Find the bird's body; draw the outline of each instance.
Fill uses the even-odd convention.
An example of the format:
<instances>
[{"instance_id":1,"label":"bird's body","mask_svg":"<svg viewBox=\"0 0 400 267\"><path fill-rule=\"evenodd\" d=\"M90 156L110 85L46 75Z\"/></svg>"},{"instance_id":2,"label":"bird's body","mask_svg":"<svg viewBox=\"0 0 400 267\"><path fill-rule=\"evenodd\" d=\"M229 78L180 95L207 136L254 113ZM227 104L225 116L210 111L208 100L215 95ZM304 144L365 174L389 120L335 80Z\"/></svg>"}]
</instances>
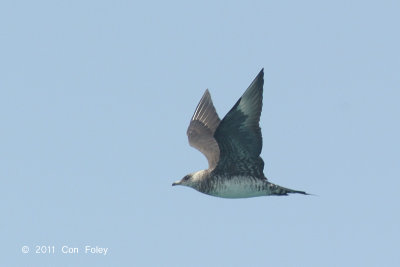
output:
<instances>
[{"instance_id":1,"label":"bird's body","mask_svg":"<svg viewBox=\"0 0 400 267\"><path fill-rule=\"evenodd\" d=\"M259 126L259 122L262 106L263 78L263 71L262 69L250 86L224 118L220 120L213 105L209 92L206 90L195 111L187 132L190 145L201 151L206 156L210 168L187 175L172 185L183 185L194 188L200 192L217 197L230 198L245 198L272 195L286 195L290 193L307 193L282 187L269 182L263 173L264 163L260 156L262 144L261 130Z\"/></svg>"},{"instance_id":2,"label":"bird's body","mask_svg":"<svg viewBox=\"0 0 400 267\"><path fill-rule=\"evenodd\" d=\"M270 183L266 181L261 180L251 176L214 176L210 179L211 178L204 179L205 182L198 184L202 186L198 191L214 196L226 198L244 198L260 196L267 195L271 195Z\"/></svg>"},{"instance_id":3,"label":"bird's body","mask_svg":"<svg viewBox=\"0 0 400 267\"><path fill-rule=\"evenodd\" d=\"M266 178L262 179L248 175L216 175L210 170L202 170L191 174L191 183L188 183L188 186L193 188L200 192L213 196L225 198L246 198L271 195L285 195L288 193L305 193L303 192L284 188L269 182Z\"/></svg>"}]
</instances>

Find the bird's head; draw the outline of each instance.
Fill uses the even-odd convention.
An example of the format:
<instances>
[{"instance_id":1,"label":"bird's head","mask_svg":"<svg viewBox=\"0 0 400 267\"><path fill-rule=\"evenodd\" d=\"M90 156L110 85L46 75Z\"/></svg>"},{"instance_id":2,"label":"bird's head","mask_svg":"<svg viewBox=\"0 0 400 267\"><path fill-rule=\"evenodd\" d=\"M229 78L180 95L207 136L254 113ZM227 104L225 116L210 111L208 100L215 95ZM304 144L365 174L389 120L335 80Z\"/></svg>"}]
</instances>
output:
<instances>
[{"instance_id":1,"label":"bird's head","mask_svg":"<svg viewBox=\"0 0 400 267\"><path fill-rule=\"evenodd\" d=\"M173 186L177 185L181 185L186 186L199 190L199 187L204 179L208 179L207 178L209 174L209 170L202 170L187 175L182 178L181 180L177 181L176 181L172 184Z\"/></svg>"},{"instance_id":2,"label":"bird's head","mask_svg":"<svg viewBox=\"0 0 400 267\"><path fill-rule=\"evenodd\" d=\"M193 174L189 174L185 176L180 180L176 181L171 185L173 186L177 185L181 185L185 186L192 187L193 181Z\"/></svg>"}]
</instances>

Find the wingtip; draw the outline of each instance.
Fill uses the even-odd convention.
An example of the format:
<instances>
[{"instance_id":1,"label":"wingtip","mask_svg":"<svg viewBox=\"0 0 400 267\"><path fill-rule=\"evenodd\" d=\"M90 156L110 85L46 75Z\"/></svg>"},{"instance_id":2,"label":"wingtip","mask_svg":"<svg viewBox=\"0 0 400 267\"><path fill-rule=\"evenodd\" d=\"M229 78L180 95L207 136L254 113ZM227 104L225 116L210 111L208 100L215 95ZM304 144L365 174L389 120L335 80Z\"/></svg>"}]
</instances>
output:
<instances>
[{"instance_id":1,"label":"wingtip","mask_svg":"<svg viewBox=\"0 0 400 267\"><path fill-rule=\"evenodd\" d=\"M262 79L263 81L264 77L264 68L262 68L256 77L255 80L259 80Z\"/></svg>"},{"instance_id":2,"label":"wingtip","mask_svg":"<svg viewBox=\"0 0 400 267\"><path fill-rule=\"evenodd\" d=\"M208 87L203 94L202 99L200 100L204 100L206 97L207 99L211 98L210 91L209 93Z\"/></svg>"},{"instance_id":3,"label":"wingtip","mask_svg":"<svg viewBox=\"0 0 400 267\"><path fill-rule=\"evenodd\" d=\"M203 96L203 97L206 96L209 98L211 98L211 95L209 89L207 88L204 93Z\"/></svg>"}]
</instances>

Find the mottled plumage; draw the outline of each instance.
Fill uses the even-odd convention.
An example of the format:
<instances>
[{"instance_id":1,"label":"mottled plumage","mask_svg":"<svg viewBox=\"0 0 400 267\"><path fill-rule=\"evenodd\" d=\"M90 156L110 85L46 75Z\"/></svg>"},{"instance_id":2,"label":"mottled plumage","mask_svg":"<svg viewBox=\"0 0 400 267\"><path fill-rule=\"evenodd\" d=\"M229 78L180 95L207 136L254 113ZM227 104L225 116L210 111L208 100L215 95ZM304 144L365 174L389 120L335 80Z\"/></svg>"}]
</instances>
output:
<instances>
[{"instance_id":1,"label":"mottled plumage","mask_svg":"<svg viewBox=\"0 0 400 267\"><path fill-rule=\"evenodd\" d=\"M195 189L203 193L219 197L230 198L244 198L271 195L286 195L290 193L306 194L307 193L282 187L269 182L263 173L264 163L260 155L262 147L262 137L259 123L262 107L263 83L263 69L257 76L239 100L221 121L217 114L208 90L206 90L197 107L189 125L187 132L190 145L196 148L206 156L210 168L187 175L172 185L184 185Z\"/></svg>"}]
</instances>

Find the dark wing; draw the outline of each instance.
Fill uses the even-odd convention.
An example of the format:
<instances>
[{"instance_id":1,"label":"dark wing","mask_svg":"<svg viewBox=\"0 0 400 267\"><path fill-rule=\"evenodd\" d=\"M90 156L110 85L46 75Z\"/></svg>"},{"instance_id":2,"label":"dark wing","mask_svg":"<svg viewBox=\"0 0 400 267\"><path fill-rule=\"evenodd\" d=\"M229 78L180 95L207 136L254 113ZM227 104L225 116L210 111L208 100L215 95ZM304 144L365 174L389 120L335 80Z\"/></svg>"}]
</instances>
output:
<instances>
[{"instance_id":1,"label":"dark wing","mask_svg":"<svg viewBox=\"0 0 400 267\"><path fill-rule=\"evenodd\" d=\"M237 175L250 174L256 177L264 179L263 169L264 163L260 156L262 145L262 139L261 130L259 126L259 121L262 108L263 81L263 68L242 96L219 124L214 136L219 146L220 152L220 159L214 171L216 173L228 173Z\"/></svg>"},{"instance_id":2,"label":"dark wing","mask_svg":"<svg viewBox=\"0 0 400 267\"><path fill-rule=\"evenodd\" d=\"M196 148L200 151L205 155L207 159L209 164L209 168L212 169L216 167L219 157L219 148L217 143L213 136L215 131L219 124L220 120L217 114L211 98L210 94L208 90L206 90L197 107L192 118L189 126L187 132L189 143L191 146Z\"/></svg>"}]
</instances>

